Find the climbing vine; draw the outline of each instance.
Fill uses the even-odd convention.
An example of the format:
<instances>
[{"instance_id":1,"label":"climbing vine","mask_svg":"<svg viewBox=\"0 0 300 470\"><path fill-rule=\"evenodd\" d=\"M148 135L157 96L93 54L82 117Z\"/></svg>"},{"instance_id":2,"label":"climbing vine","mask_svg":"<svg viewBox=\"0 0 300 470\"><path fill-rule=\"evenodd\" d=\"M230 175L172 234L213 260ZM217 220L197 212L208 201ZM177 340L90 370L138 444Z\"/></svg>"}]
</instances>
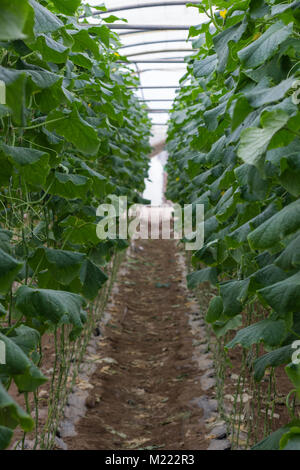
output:
<instances>
[{"instance_id":1,"label":"climbing vine","mask_svg":"<svg viewBox=\"0 0 300 470\"><path fill-rule=\"evenodd\" d=\"M89 22L90 8L79 0L2 0L0 15L0 78L1 82L0 129L0 340L5 353L0 365L0 449L9 447L15 427L21 427L25 433L33 430L37 422L38 405L36 400L36 422L33 420L29 397L33 394L37 401L39 387L48 379L39 369L43 353L42 336L48 334L54 338L56 357L51 382L51 393L46 431L42 435L41 446L48 449L53 443L71 360L78 354L72 345L83 345L91 332L91 318L96 315L94 300L106 282L109 274L107 268L118 252L128 246L125 240L99 240L96 235L97 209L100 203L110 202L109 194L127 196L129 203L140 202L147 169L148 140L151 127L146 113L133 93L138 80L120 61L118 36L107 27L104 20L95 25ZM22 409L9 394L13 383L25 398L26 410ZM112 22L117 18L110 17L105 21Z\"/></svg>"},{"instance_id":2,"label":"climbing vine","mask_svg":"<svg viewBox=\"0 0 300 470\"><path fill-rule=\"evenodd\" d=\"M300 121L298 92L300 68L299 34L300 30L300 2L268 0L216 1L203 0L196 8L207 16L207 21L190 29L195 54L188 59L188 71L181 81L181 87L172 111L168 129L169 173L167 198L181 204L203 204L205 208L205 244L192 257L193 272L188 275L189 287L196 287L207 280L218 288L218 295L211 300L205 318L220 341L229 332L235 331L235 336L224 346L225 352L239 344L246 351L263 346L264 353L248 357L248 368L257 384L262 380L267 369L284 365L292 387L287 403L291 416L291 422L270 436L265 426L266 439L255 445L256 449L300 449L300 419L292 402L300 398L300 361L291 359L300 336L300 152ZM249 309L264 312L260 315L251 315L247 324L244 317Z\"/></svg>"}]
</instances>

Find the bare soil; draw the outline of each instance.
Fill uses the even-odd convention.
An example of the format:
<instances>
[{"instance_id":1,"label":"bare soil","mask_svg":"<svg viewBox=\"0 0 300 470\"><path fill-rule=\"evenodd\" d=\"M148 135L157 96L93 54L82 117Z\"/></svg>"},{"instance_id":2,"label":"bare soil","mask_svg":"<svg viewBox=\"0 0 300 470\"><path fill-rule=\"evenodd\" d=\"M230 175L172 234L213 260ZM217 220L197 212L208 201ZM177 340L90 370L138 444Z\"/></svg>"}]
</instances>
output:
<instances>
[{"instance_id":1,"label":"bare soil","mask_svg":"<svg viewBox=\"0 0 300 470\"><path fill-rule=\"evenodd\" d=\"M106 359L99 367L93 376L91 381L93 388L87 401L88 412L77 425L77 436L65 439L69 449L109 450L149 449L192 450L206 449L209 443L205 438L205 425L202 419L202 410L190 401L203 393L200 386L198 365L193 361L193 337L188 321L187 313L189 308L188 294L182 283L182 270L175 259L176 247L174 240L144 240L137 242L133 257L128 260L128 272L120 278L118 294L114 296L114 307L110 308L111 318L104 331L104 337L101 342L101 357Z\"/></svg>"}]
</instances>

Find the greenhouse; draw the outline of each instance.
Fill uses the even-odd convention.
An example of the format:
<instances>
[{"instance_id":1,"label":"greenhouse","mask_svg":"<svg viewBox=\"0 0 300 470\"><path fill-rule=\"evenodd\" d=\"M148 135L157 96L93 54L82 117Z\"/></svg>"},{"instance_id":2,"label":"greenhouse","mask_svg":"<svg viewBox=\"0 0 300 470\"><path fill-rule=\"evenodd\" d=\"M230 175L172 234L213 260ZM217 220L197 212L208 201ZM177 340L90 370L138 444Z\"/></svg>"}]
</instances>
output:
<instances>
[{"instance_id":1,"label":"greenhouse","mask_svg":"<svg viewBox=\"0 0 300 470\"><path fill-rule=\"evenodd\" d=\"M0 450L101 451L99 464L139 467L146 465L201 465L201 451L259 451L300 450L300 0L206 0L189 2L178 0L106 0L1 0L0 17Z\"/></svg>"}]
</instances>

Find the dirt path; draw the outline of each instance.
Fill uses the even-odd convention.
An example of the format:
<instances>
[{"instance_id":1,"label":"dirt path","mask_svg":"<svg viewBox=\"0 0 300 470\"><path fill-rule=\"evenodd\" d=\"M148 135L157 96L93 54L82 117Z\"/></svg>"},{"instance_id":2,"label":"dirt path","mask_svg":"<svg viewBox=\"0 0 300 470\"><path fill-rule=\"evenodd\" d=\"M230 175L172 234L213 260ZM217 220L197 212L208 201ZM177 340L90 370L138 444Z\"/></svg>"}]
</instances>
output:
<instances>
[{"instance_id":1,"label":"dirt path","mask_svg":"<svg viewBox=\"0 0 300 470\"><path fill-rule=\"evenodd\" d=\"M110 308L111 318L104 331L99 350L103 359L91 380L93 387L87 402L88 410L86 416L80 420L76 428L77 436L65 440L69 449L112 450L144 449L193 450L205 449L209 446L205 436L207 432L202 416L202 410L191 402L202 394L199 377L201 375L197 363L192 360L195 340L188 322L187 313L191 307L191 301L182 283L182 269L176 261L176 242L163 240L136 241L135 250L127 262L129 267L127 273L120 276L118 293L114 297L114 306Z\"/></svg>"}]
</instances>

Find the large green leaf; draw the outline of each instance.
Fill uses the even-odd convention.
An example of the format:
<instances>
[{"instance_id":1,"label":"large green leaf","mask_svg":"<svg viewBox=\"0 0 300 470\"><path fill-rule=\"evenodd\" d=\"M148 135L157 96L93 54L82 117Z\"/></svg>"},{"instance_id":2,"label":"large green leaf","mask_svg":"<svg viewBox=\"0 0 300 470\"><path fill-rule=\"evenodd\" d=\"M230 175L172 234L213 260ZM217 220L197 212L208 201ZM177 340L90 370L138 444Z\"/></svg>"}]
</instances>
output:
<instances>
[{"instance_id":1,"label":"large green leaf","mask_svg":"<svg viewBox=\"0 0 300 470\"><path fill-rule=\"evenodd\" d=\"M261 356L254 361L254 377L256 381L260 381L264 377L265 371L268 367L276 367L290 362L292 353L291 345L287 345L270 352Z\"/></svg>"},{"instance_id":2,"label":"large green leaf","mask_svg":"<svg viewBox=\"0 0 300 470\"><path fill-rule=\"evenodd\" d=\"M187 275L187 285L189 289L193 289L199 285L201 283L205 282L209 282L213 284L217 284L217 272L216 268L212 268L208 267L191 273Z\"/></svg>"},{"instance_id":3,"label":"large green leaf","mask_svg":"<svg viewBox=\"0 0 300 470\"><path fill-rule=\"evenodd\" d=\"M223 302L221 297L220 296L216 296L211 299L207 312L205 320L209 323L213 323L219 319L222 314L223 310Z\"/></svg>"},{"instance_id":4,"label":"large green leaf","mask_svg":"<svg viewBox=\"0 0 300 470\"><path fill-rule=\"evenodd\" d=\"M55 41L54 39L46 35L42 34L38 36L35 44L31 44L31 48L40 52L44 60L47 61L53 62L58 64L65 63L68 57L69 49L59 42Z\"/></svg>"},{"instance_id":5,"label":"large green leaf","mask_svg":"<svg viewBox=\"0 0 300 470\"><path fill-rule=\"evenodd\" d=\"M246 129L242 132L240 142L238 149L238 155L244 162L255 166L259 169L261 169L262 158L272 138L281 128L285 126L289 119L288 114L281 110L270 111L272 112L265 111L261 117L261 122L262 128L254 127Z\"/></svg>"},{"instance_id":6,"label":"large green leaf","mask_svg":"<svg viewBox=\"0 0 300 470\"><path fill-rule=\"evenodd\" d=\"M6 87L6 103L11 110L14 120L17 125L22 125L24 120L25 101L26 93L25 95L26 74L12 69L8 69L0 66L0 79L5 83Z\"/></svg>"},{"instance_id":7,"label":"large green leaf","mask_svg":"<svg viewBox=\"0 0 300 470\"><path fill-rule=\"evenodd\" d=\"M20 347L27 356L36 349L39 344L40 340L40 333L36 330L25 325L21 325L14 329L10 336L11 340Z\"/></svg>"},{"instance_id":8,"label":"large green leaf","mask_svg":"<svg viewBox=\"0 0 300 470\"><path fill-rule=\"evenodd\" d=\"M83 326L81 319L81 310L85 300L79 295L63 291L47 289L36 289L25 286L21 286L17 292L16 297L16 307L28 318L37 318L56 325L66 323L73 324L75 332L80 332Z\"/></svg>"},{"instance_id":9,"label":"large green leaf","mask_svg":"<svg viewBox=\"0 0 300 470\"><path fill-rule=\"evenodd\" d=\"M253 446L251 450L279 450L280 446L280 441L284 434L288 433L292 427L296 426L300 426L300 420L295 419L290 423L272 433L261 441Z\"/></svg>"},{"instance_id":10,"label":"large green leaf","mask_svg":"<svg viewBox=\"0 0 300 470\"><path fill-rule=\"evenodd\" d=\"M13 147L3 144L2 148L4 152L8 157L9 160L26 182L26 183L39 186L44 185L50 169L49 162L49 154L35 149L30 148L18 147Z\"/></svg>"},{"instance_id":11,"label":"large green leaf","mask_svg":"<svg viewBox=\"0 0 300 470\"><path fill-rule=\"evenodd\" d=\"M275 261L275 264L284 270L291 270L295 268L300 268L300 235L298 235L295 239L291 241L280 255Z\"/></svg>"},{"instance_id":12,"label":"large green leaf","mask_svg":"<svg viewBox=\"0 0 300 470\"><path fill-rule=\"evenodd\" d=\"M279 21L269 27L264 34L254 41L249 45L240 51L239 51L238 55L243 64L247 67L256 67L264 63L268 59L274 55L278 49L278 48L290 35L293 29L293 24L287 25L286 26L283 22Z\"/></svg>"},{"instance_id":13,"label":"large green leaf","mask_svg":"<svg viewBox=\"0 0 300 470\"><path fill-rule=\"evenodd\" d=\"M0 27L0 40L12 40L21 39L25 37L23 32L29 10L28 1L26 0L18 1L20 0L1 0Z\"/></svg>"},{"instance_id":14,"label":"large green leaf","mask_svg":"<svg viewBox=\"0 0 300 470\"><path fill-rule=\"evenodd\" d=\"M280 82L278 85L271 87L269 85L268 80L263 79L258 85L249 92L245 94L246 97L252 107L255 108L271 103L281 100L285 96L287 92L291 90L293 82L295 81L293 77Z\"/></svg>"},{"instance_id":15,"label":"large green leaf","mask_svg":"<svg viewBox=\"0 0 300 470\"><path fill-rule=\"evenodd\" d=\"M62 173L55 171L54 174L50 175L47 181L47 185L49 188L49 193L51 194L58 195L67 199L75 199L79 198L84 199L89 188L89 179L82 175Z\"/></svg>"},{"instance_id":16,"label":"large green leaf","mask_svg":"<svg viewBox=\"0 0 300 470\"><path fill-rule=\"evenodd\" d=\"M92 300L98 295L99 291L108 278L106 274L98 267L94 263L89 260L85 260L83 264L81 269L80 276L81 282L83 286L82 293L86 299Z\"/></svg>"},{"instance_id":17,"label":"large green leaf","mask_svg":"<svg viewBox=\"0 0 300 470\"><path fill-rule=\"evenodd\" d=\"M56 249L52 249L44 247L39 247L32 255L29 259L29 263L33 270L40 272L48 269L50 277L62 284L69 285L79 274L83 261L86 256L85 254L76 252Z\"/></svg>"},{"instance_id":18,"label":"large green leaf","mask_svg":"<svg viewBox=\"0 0 300 470\"><path fill-rule=\"evenodd\" d=\"M297 200L287 206L267 220L248 235L248 239L250 246L254 249L269 249L276 245L281 240L290 234L296 232L300 227L300 200Z\"/></svg>"},{"instance_id":19,"label":"large green leaf","mask_svg":"<svg viewBox=\"0 0 300 470\"><path fill-rule=\"evenodd\" d=\"M194 72L196 77L204 77L209 75L214 71L216 67L218 62L218 58L216 54L214 54L203 59L197 60L194 63Z\"/></svg>"},{"instance_id":20,"label":"large green leaf","mask_svg":"<svg viewBox=\"0 0 300 470\"><path fill-rule=\"evenodd\" d=\"M281 313L295 312L300 310L300 271L292 276L282 281L261 289L258 291L262 298L267 301L270 306L275 310Z\"/></svg>"},{"instance_id":21,"label":"large green leaf","mask_svg":"<svg viewBox=\"0 0 300 470\"><path fill-rule=\"evenodd\" d=\"M229 342L226 346L227 350L228 349L232 348L239 344L245 348L250 348L254 344L258 344L262 342L267 345L272 347L279 346L285 337L287 332L286 327L284 320L276 320L266 319L256 323L255 323L237 332L235 338Z\"/></svg>"},{"instance_id":22,"label":"large green leaf","mask_svg":"<svg viewBox=\"0 0 300 470\"><path fill-rule=\"evenodd\" d=\"M12 283L21 269L24 263L17 260L4 251L0 247L0 294L5 294L10 288Z\"/></svg>"},{"instance_id":23,"label":"large green leaf","mask_svg":"<svg viewBox=\"0 0 300 470\"><path fill-rule=\"evenodd\" d=\"M9 445L13 435L13 430L11 429L0 425L0 450L5 450Z\"/></svg>"},{"instance_id":24,"label":"large green leaf","mask_svg":"<svg viewBox=\"0 0 300 470\"><path fill-rule=\"evenodd\" d=\"M81 4L81 0L52 0L53 3L58 10L66 15L73 15Z\"/></svg>"},{"instance_id":25,"label":"large green leaf","mask_svg":"<svg viewBox=\"0 0 300 470\"><path fill-rule=\"evenodd\" d=\"M29 0L29 2L33 8L35 16L34 23L34 31L36 35L43 33L53 32L63 27L64 25L62 21L55 15L35 0Z\"/></svg>"},{"instance_id":26,"label":"large green leaf","mask_svg":"<svg viewBox=\"0 0 300 470\"><path fill-rule=\"evenodd\" d=\"M41 385L47 381L47 379L22 350L22 349L13 338L9 338L1 333L0 334L0 338L5 345L6 363L0 366L0 377L12 376L20 392L31 392L37 389Z\"/></svg>"},{"instance_id":27,"label":"large green leaf","mask_svg":"<svg viewBox=\"0 0 300 470\"><path fill-rule=\"evenodd\" d=\"M32 418L25 412L21 408L6 391L0 381L0 449L7 447L7 440L5 447L1 442L5 435L1 433L4 432L3 427L13 429L19 424L23 430L27 432L32 430L34 426L34 422Z\"/></svg>"},{"instance_id":28,"label":"large green leaf","mask_svg":"<svg viewBox=\"0 0 300 470\"><path fill-rule=\"evenodd\" d=\"M99 245L99 239L96 231L97 227L97 224L93 222L88 222L84 220L78 218L74 216L70 216L61 223L61 225L66 228L64 230L64 235L65 239L72 243L76 244L89 246L92 245Z\"/></svg>"},{"instance_id":29,"label":"large green leaf","mask_svg":"<svg viewBox=\"0 0 300 470\"><path fill-rule=\"evenodd\" d=\"M244 279L246 280L234 281L229 281L225 283L220 285L220 294L222 298L224 307L223 314L228 317L233 317L238 314L243 310L243 305L247 298L248 294L248 290L250 282L250 279Z\"/></svg>"},{"instance_id":30,"label":"large green leaf","mask_svg":"<svg viewBox=\"0 0 300 470\"><path fill-rule=\"evenodd\" d=\"M90 155L94 155L97 153L100 144L97 133L93 127L82 118L76 109L73 109L73 111L69 113L65 113L58 111L54 111L49 114L46 122L47 130L56 131L58 135L65 137L66 140L74 145L77 149L86 154Z\"/></svg>"},{"instance_id":31,"label":"large green leaf","mask_svg":"<svg viewBox=\"0 0 300 470\"><path fill-rule=\"evenodd\" d=\"M218 70L222 72L225 70L228 59L229 53L229 44L231 41L238 42L247 28L247 21L243 22L240 22L224 30L214 37L213 40L218 57L219 62L218 66Z\"/></svg>"}]
</instances>

